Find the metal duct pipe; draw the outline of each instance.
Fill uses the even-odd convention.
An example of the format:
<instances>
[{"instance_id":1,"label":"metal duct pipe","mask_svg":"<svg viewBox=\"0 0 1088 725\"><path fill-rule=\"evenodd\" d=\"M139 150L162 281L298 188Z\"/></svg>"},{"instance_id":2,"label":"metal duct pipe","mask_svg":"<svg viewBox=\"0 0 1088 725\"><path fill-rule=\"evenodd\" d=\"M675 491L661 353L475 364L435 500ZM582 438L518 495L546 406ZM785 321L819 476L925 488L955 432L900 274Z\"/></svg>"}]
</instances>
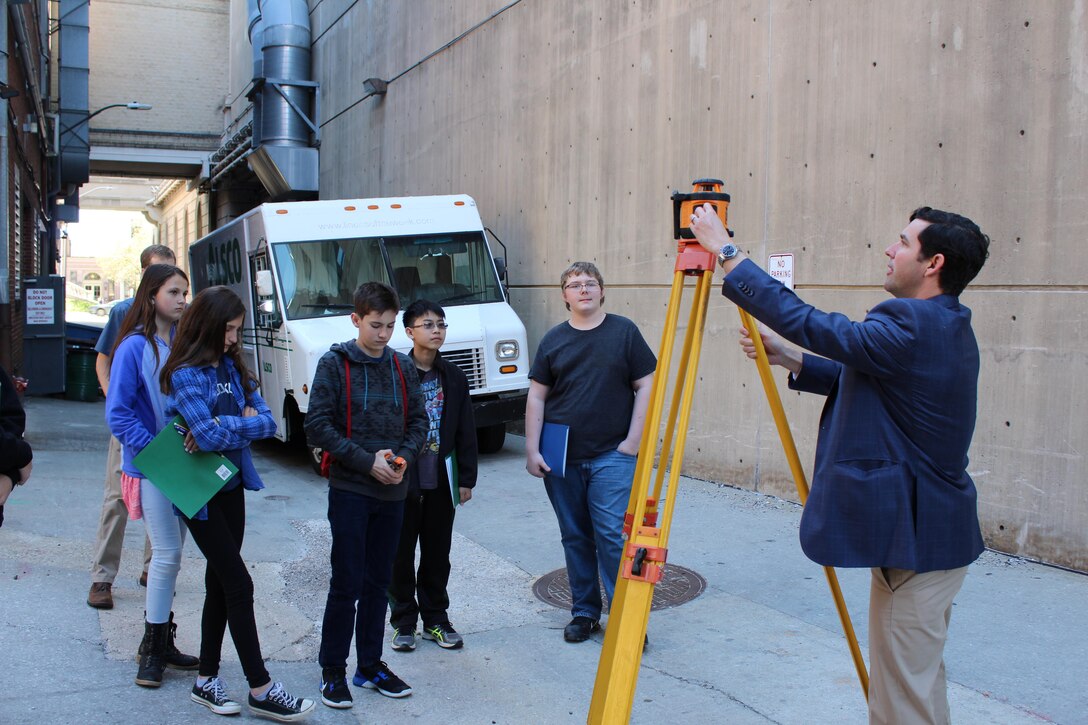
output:
<instances>
[{"instance_id":1,"label":"metal duct pipe","mask_svg":"<svg viewBox=\"0 0 1088 725\"><path fill-rule=\"evenodd\" d=\"M89 179L89 124L85 123L89 113L89 7L86 0L60 0L58 17L60 49L59 88L60 107L59 111L60 135L59 163L62 188L74 189Z\"/></svg>"},{"instance_id":2,"label":"metal duct pipe","mask_svg":"<svg viewBox=\"0 0 1088 725\"><path fill-rule=\"evenodd\" d=\"M262 2L258 0L259 24L264 26L261 36L263 71L263 78L280 83L278 90L266 83L262 91L262 108L259 128L254 127L254 137L259 143L308 147L310 143L310 129L306 122L292 107L288 100L308 115L312 113L312 92L309 87L291 85L292 81L311 81L311 46L309 10L306 0L274 0Z\"/></svg>"},{"instance_id":3,"label":"metal duct pipe","mask_svg":"<svg viewBox=\"0 0 1088 725\"><path fill-rule=\"evenodd\" d=\"M253 80L264 78L263 64L264 26L260 4L260 0L248 0L248 36L251 43L253 70ZM253 94L252 101L253 105L251 125L254 133L255 143L259 143L259 137L263 114L262 92Z\"/></svg>"}]
</instances>

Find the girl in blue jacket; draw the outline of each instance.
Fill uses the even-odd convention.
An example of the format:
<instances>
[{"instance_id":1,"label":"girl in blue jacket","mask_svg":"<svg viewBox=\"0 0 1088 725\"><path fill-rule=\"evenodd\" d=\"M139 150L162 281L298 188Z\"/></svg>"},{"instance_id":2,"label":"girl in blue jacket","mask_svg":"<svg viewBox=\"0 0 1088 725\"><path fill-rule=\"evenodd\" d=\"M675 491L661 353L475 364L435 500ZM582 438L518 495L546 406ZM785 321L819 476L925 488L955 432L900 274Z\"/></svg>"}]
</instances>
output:
<instances>
[{"instance_id":1,"label":"girl in blue jacket","mask_svg":"<svg viewBox=\"0 0 1088 725\"><path fill-rule=\"evenodd\" d=\"M223 681L218 677L222 644L227 624L250 689L247 706L255 715L282 721L298 720L314 708L314 701L289 695L280 682L273 682L264 666L254 615L252 580L240 553L245 529L245 503L242 489L257 490L265 488L253 464L249 446L251 441L271 437L277 426L268 406L258 392L259 383L242 358L241 333L245 310L239 296L223 285L201 290L181 322L169 357L160 375L161 390L168 394L167 415L181 414L189 428L186 449L219 452L233 462L239 470L193 519L182 518L207 561L199 671L190 699L222 715L239 714L241 706L230 699Z\"/></svg>"},{"instance_id":2,"label":"girl in blue jacket","mask_svg":"<svg viewBox=\"0 0 1088 725\"><path fill-rule=\"evenodd\" d=\"M188 278L182 270L170 264L155 264L144 272L131 309L124 319L111 355L110 383L106 405L106 419L111 432L122 444L122 486L131 515L137 519L141 510L152 549L152 557L148 570L144 637L138 652L139 662L136 684L147 687L160 687L166 665L181 669L196 669L197 658L178 652L174 644L175 627L171 610L186 529L174 515L170 500L133 464L133 458L165 427L164 397L158 383L159 372L169 353L177 322L184 312L189 286Z\"/></svg>"}]
</instances>

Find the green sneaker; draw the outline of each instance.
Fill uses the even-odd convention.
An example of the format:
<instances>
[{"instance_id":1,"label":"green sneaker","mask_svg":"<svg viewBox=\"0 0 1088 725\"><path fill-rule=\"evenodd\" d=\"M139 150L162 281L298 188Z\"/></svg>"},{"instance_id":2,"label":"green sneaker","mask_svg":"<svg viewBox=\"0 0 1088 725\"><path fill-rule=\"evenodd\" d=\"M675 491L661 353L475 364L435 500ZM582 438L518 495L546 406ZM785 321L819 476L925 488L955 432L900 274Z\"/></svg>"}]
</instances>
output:
<instances>
[{"instance_id":1,"label":"green sneaker","mask_svg":"<svg viewBox=\"0 0 1088 725\"><path fill-rule=\"evenodd\" d=\"M424 628L422 636L424 639L433 641L441 647L447 649L454 649L461 648L464 643L462 636L456 632L449 622L444 622L436 625Z\"/></svg>"},{"instance_id":2,"label":"green sneaker","mask_svg":"<svg viewBox=\"0 0 1088 725\"><path fill-rule=\"evenodd\" d=\"M394 628L392 642L391 646L394 651L403 652L413 651L416 647L416 634L414 626L410 628Z\"/></svg>"}]
</instances>

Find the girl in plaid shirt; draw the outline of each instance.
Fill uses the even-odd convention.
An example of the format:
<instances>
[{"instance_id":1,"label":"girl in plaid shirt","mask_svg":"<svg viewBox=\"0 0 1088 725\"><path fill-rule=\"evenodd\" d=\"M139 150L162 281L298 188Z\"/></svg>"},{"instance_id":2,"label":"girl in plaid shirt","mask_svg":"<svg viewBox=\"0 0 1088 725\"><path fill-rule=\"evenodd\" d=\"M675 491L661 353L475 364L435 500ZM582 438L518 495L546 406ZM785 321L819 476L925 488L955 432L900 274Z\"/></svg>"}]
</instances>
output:
<instances>
[{"instance_id":1,"label":"girl in plaid shirt","mask_svg":"<svg viewBox=\"0 0 1088 725\"><path fill-rule=\"evenodd\" d=\"M186 437L187 450L218 451L237 465L238 473L191 519L184 519L193 539L207 559L199 673L190 698L221 715L239 714L241 706L228 697L224 683L218 676L222 645L227 623L250 688L248 706L252 713L280 721L296 721L315 707L312 700L290 696L279 682L273 682L265 668L254 617L252 580L240 553L245 529L245 506L243 489L259 490L264 487L254 466L249 448L251 441L273 436L276 425L270 410L258 391L259 384L241 357L241 331L245 310L241 299L228 287L216 286L201 291L182 320L160 379L164 393L168 393L167 416L180 412L190 430Z\"/></svg>"}]
</instances>

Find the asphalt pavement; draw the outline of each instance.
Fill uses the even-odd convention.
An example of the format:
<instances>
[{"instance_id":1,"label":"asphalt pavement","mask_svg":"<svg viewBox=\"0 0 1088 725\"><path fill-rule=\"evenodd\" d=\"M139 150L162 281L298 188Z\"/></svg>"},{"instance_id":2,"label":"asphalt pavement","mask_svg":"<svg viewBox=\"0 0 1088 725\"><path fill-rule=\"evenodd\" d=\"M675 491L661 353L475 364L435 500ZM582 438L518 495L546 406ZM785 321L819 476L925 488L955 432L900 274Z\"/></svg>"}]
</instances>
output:
<instances>
[{"instance_id":1,"label":"asphalt pavement","mask_svg":"<svg viewBox=\"0 0 1088 725\"><path fill-rule=\"evenodd\" d=\"M801 510L797 504L711 482L681 478L668 560L705 578L705 589L691 601L652 613L633 706L633 723L865 723L865 703L822 570L801 554L796 533ZM0 650L4 655L5 686L0 692L0 723L212 723L222 719L188 700L193 674L167 671L163 687L153 690L135 686L135 651L142 633L144 590L137 585L144 534L142 522L130 522L112 611L87 607L91 550L101 505L107 436L102 404L50 398L27 399L28 437L35 449L34 477L11 495L0 535ZM515 725L585 722L604 634L577 645L561 639L570 613L539 600L532 584L564 565L558 530L541 483L523 471L523 439L509 435L503 452L483 458L475 498L456 515L450 617L467 642L462 650L443 650L424 640L412 653L385 652L384 659L415 691L399 701L353 687L355 709L340 712L318 704L308 722ZM1088 723L1088 576L987 551L971 569L955 605L946 657L954 723ZM270 441L255 446L257 466L268 488L247 495L247 532L243 553L255 581L258 626L269 672L293 693L317 699L320 671L315 661L327 584L329 540L326 487L298 452ZM185 652L198 652L204 561L192 541L188 541L175 597L178 645ZM863 650L867 640L868 570L839 570L839 577ZM245 682L228 636L221 673L235 698L244 702Z\"/></svg>"}]
</instances>

